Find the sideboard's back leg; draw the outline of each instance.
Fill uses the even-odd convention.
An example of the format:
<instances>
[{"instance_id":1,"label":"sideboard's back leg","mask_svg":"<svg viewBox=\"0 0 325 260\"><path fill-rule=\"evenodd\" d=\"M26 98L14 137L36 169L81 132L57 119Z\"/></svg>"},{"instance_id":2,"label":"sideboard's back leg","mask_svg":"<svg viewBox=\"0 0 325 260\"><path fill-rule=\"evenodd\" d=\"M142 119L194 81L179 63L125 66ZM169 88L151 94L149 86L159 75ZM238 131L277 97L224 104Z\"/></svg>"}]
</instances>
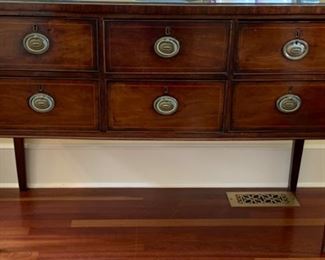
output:
<instances>
[{"instance_id":1,"label":"sideboard's back leg","mask_svg":"<svg viewBox=\"0 0 325 260\"><path fill-rule=\"evenodd\" d=\"M20 191L25 191L28 189L27 186L26 173L25 154L24 142L24 138L14 138L14 148L15 152L16 166L18 179L19 187Z\"/></svg>"},{"instance_id":2,"label":"sideboard's back leg","mask_svg":"<svg viewBox=\"0 0 325 260\"><path fill-rule=\"evenodd\" d=\"M321 250L320 255L321 257L325 257L325 226L324 224L323 233L322 242L321 246Z\"/></svg>"},{"instance_id":3,"label":"sideboard's back leg","mask_svg":"<svg viewBox=\"0 0 325 260\"><path fill-rule=\"evenodd\" d=\"M296 192L299 175L301 162L304 146L305 139L300 139L298 140L293 140L292 152L291 159L290 173L289 180L288 190L292 192Z\"/></svg>"}]
</instances>

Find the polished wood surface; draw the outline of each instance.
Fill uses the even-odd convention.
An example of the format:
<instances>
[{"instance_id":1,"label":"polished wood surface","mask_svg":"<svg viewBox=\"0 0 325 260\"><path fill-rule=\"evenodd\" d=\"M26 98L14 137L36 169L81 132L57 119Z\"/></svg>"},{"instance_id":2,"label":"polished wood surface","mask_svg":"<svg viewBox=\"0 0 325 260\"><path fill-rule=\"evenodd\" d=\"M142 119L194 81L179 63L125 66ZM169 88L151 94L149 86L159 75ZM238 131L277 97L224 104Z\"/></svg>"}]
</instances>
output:
<instances>
[{"instance_id":1,"label":"polished wood surface","mask_svg":"<svg viewBox=\"0 0 325 260\"><path fill-rule=\"evenodd\" d=\"M33 3L0 2L0 21L6 25L2 27L5 43L1 51L4 58L3 69L0 68L0 78L35 80L68 80L82 79L98 81L98 92L92 100L85 100L79 88L75 86L74 101L87 104L73 112L66 106L60 115L67 123L51 121L55 111L39 116L34 114L29 122L25 122L30 113L25 111L23 118L13 112L4 112L2 120L9 123L0 127L0 136L33 137L61 137L115 139L193 139L199 140L226 139L306 139L325 138L322 103L324 74L323 69L323 21L318 18L322 15L324 4L307 5L245 5L206 5L202 3L197 5L155 5L126 3L124 7L117 3L103 3L84 2L88 9L88 13L81 2L60 2L49 4L37 2ZM158 117L147 99L140 98L140 93L130 92L122 99L127 103L118 106L119 101L112 99L110 86L124 82L175 82L193 81L205 85L218 80L226 82L223 91L206 98L206 89L198 88L196 92L180 93L179 100L185 100L187 95L198 96L197 104L205 103L202 109L198 108L194 113L194 102L180 110L171 117ZM32 55L23 50L21 39L36 26L41 33L48 35L51 43L49 51L40 55ZM279 93L292 90L299 92L303 101L303 108L291 115L284 115L275 111L274 100ZM283 44L294 37L304 39L310 44L310 52L301 61L287 61L281 51ZM159 37L169 35L178 39L181 47L177 56L170 58L160 58L154 51L154 43ZM26 95L12 98L11 106L26 109ZM250 89L239 87L238 81L251 82L252 88L256 87L255 95L250 95ZM62 105L73 90L65 87L65 92L56 98ZM133 99L137 99L137 105L142 114L134 115L129 103ZM304 18L293 16L297 6L304 11ZM120 125L113 117L119 114L124 118ZM269 82L262 88L257 88L261 81ZM72 113L79 118L68 120ZM82 110L87 110L86 115L77 114ZM223 108L216 109L221 99ZM11 14L15 7L18 15ZM30 6L35 6L35 11L30 11ZM109 12L103 14L99 7ZM176 121L171 124L166 122L172 119ZM224 9L224 14L215 14ZM277 86L268 88L267 84ZM94 112L93 105L99 110ZM40 16L39 8L43 8Z\"/></svg>"},{"instance_id":2,"label":"polished wood surface","mask_svg":"<svg viewBox=\"0 0 325 260\"><path fill-rule=\"evenodd\" d=\"M291 161L290 170L289 181L288 190L292 192L296 192L297 188L298 179L299 179L300 168L304 147L305 140L294 140L293 143L292 148Z\"/></svg>"},{"instance_id":3,"label":"polished wood surface","mask_svg":"<svg viewBox=\"0 0 325 260\"><path fill-rule=\"evenodd\" d=\"M95 20L61 19L56 18L30 17L0 17L0 33L1 37L0 62L0 70L26 70L53 71L58 70L62 71L69 70L77 70L92 71L97 70L97 32ZM48 51L41 55L34 55L27 52L23 46L23 40L26 35L35 32L41 33L49 38L50 46Z\"/></svg>"},{"instance_id":4,"label":"polished wood surface","mask_svg":"<svg viewBox=\"0 0 325 260\"><path fill-rule=\"evenodd\" d=\"M320 189L301 189L296 193L302 207L294 208L230 208L225 194L226 190L221 189L54 189L32 190L22 194L15 190L1 189L0 194L0 259L15 259L19 256L24 259L167 259L259 260L320 260L324 234L325 212L325 192Z\"/></svg>"},{"instance_id":5,"label":"polished wood surface","mask_svg":"<svg viewBox=\"0 0 325 260\"><path fill-rule=\"evenodd\" d=\"M239 23L237 55L236 71L250 73L296 73L300 72L309 73L325 73L325 54L321 50L325 48L325 38L321 36L325 34L325 27L324 23L295 21L291 22L285 21L267 22L243 22ZM309 44L309 53L301 60L294 61L286 59L282 53L283 46L289 41L296 39L301 39L305 41Z\"/></svg>"},{"instance_id":6,"label":"polished wood surface","mask_svg":"<svg viewBox=\"0 0 325 260\"><path fill-rule=\"evenodd\" d=\"M13 139L14 143L14 148L16 165L17 175L19 187L20 191L25 191L28 189L27 184L26 164L25 153L24 138L15 138Z\"/></svg>"},{"instance_id":7,"label":"polished wood surface","mask_svg":"<svg viewBox=\"0 0 325 260\"><path fill-rule=\"evenodd\" d=\"M277 130L286 129L287 131L304 130L323 130L325 127L325 119L323 115L325 112L325 82L321 81L301 81L263 82L258 82L249 81L245 82L238 82L233 85L233 91L231 128L237 130L241 129L244 130ZM302 105L300 109L292 113L283 113L278 110L276 105L277 99L284 95L289 93L297 95L301 98Z\"/></svg>"},{"instance_id":8,"label":"polished wood surface","mask_svg":"<svg viewBox=\"0 0 325 260\"><path fill-rule=\"evenodd\" d=\"M294 15L297 19L303 17L303 19L309 18L318 19L322 19L325 13L323 0L318 3L314 1L300 1L291 3L279 4L279 1L273 3L265 1L257 3L250 3L234 0L227 3L196 2L172 1L161 1L158 3L155 1L130 2L132 1L91 1L57 0L54 4L50 2L45 2L41 0L28 1L10 0L4 0L0 2L0 8L1 12L13 14L18 11L23 12L40 12L43 14L50 15L54 13L61 13L63 17L66 12L74 16L87 15L96 13L106 17L109 15L120 17L122 15L128 15L129 18L133 19L137 17L146 17L146 15L154 16L161 18L180 16L184 17L188 16L199 19L203 17L209 17L213 19L217 16L223 18L229 18L229 15L238 18L244 18L241 16L248 16L252 19L259 19L255 16L262 16L268 19L277 19L277 16L289 17Z\"/></svg>"},{"instance_id":9,"label":"polished wood surface","mask_svg":"<svg viewBox=\"0 0 325 260\"><path fill-rule=\"evenodd\" d=\"M106 71L113 72L164 73L170 72L187 73L192 72L211 73L226 72L227 56L230 22L186 20L188 21L157 21L153 20L149 21L139 21L131 20L129 21L108 21L105 23L106 53ZM158 56L154 51L154 43L161 37L168 35L176 38L180 43L180 51L175 57L169 58L163 58Z\"/></svg>"},{"instance_id":10,"label":"polished wood surface","mask_svg":"<svg viewBox=\"0 0 325 260\"><path fill-rule=\"evenodd\" d=\"M166 130L199 131L217 131L221 129L222 125L224 85L224 82L209 82L205 83L201 82L135 82L129 83L112 83L110 86L108 107L109 115L109 124L112 129ZM159 97L166 95L173 97L178 101L178 107L177 112L171 115L161 115L156 112L153 107L154 101Z\"/></svg>"},{"instance_id":11,"label":"polished wood surface","mask_svg":"<svg viewBox=\"0 0 325 260\"><path fill-rule=\"evenodd\" d=\"M45 129L43 130L63 129L96 130L98 127L98 101L99 89L96 82L67 80L43 80L39 79L35 80L11 79L2 79L0 82L0 128L5 129ZM46 93L53 97L55 101L55 106L53 110L47 113L39 113L32 110L28 103L28 99L34 94L39 92Z\"/></svg>"},{"instance_id":12,"label":"polished wood surface","mask_svg":"<svg viewBox=\"0 0 325 260\"><path fill-rule=\"evenodd\" d=\"M188 4L175 2L171 3L87 1L0 1L0 136L21 138L30 137L96 138L103 139L176 139L180 140L287 139L325 139L324 102L324 21L325 3L311 4L301 2L281 4L268 3L254 4L228 3L224 4L196 2ZM49 37L50 47L46 53L35 55L26 52L21 44L24 36L31 32L39 32ZM167 34L179 40L181 48L177 56L169 59L158 57L153 49L156 39ZM308 42L310 51L301 61L287 61L281 52L284 43L292 39L302 39ZM153 99L163 94L175 95L181 103L177 113L167 117L157 115L152 106ZM57 105L53 111L41 114L31 111L28 105L28 98L38 91L53 95ZM301 109L291 114L282 114L275 109L275 100L282 94L296 92L303 101ZM298 178L297 171L292 171L294 179Z\"/></svg>"}]
</instances>

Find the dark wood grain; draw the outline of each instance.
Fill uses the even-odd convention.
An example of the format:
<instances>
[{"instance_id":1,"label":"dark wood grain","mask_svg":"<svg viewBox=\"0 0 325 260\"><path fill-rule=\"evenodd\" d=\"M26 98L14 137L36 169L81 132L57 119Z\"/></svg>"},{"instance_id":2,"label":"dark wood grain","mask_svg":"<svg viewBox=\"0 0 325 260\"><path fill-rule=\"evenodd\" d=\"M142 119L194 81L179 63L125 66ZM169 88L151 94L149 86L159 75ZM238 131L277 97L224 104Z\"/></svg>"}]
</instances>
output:
<instances>
[{"instance_id":1,"label":"dark wood grain","mask_svg":"<svg viewBox=\"0 0 325 260\"><path fill-rule=\"evenodd\" d=\"M116 83L109 85L109 128L116 129L161 130L196 131L219 131L222 126L223 104L224 86L224 82L211 82L207 83L189 82L127 82ZM177 112L171 115L160 115L153 109L153 103L157 97L167 95L174 97L178 101L179 105Z\"/></svg>"},{"instance_id":2,"label":"dark wood grain","mask_svg":"<svg viewBox=\"0 0 325 260\"><path fill-rule=\"evenodd\" d=\"M289 81L277 82L256 82L251 81L247 82L239 82L233 85L234 89L233 97L232 116L232 129L251 129L255 130L272 129L285 129L289 131L300 130L312 130L316 131L325 128L325 118L322 116L325 112L325 104L323 101L325 97L325 82L321 81L305 82L307 81L293 82ZM302 107L296 112L287 114L279 111L276 106L276 102L279 97L289 93L295 94L302 98Z\"/></svg>"},{"instance_id":3,"label":"dark wood grain","mask_svg":"<svg viewBox=\"0 0 325 260\"><path fill-rule=\"evenodd\" d=\"M105 23L106 35L106 61L107 71L112 72L164 73L173 72L191 72L210 73L225 72L226 68L229 33L229 22L193 21L194 20L180 21L133 21L108 21ZM154 51L154 43L161 37L166 36L166 26L171 31L169 35L177 39L180 43L180 51L175 57L169 58L160 58Z\"/></svg>"},{"instance_id":4,"label":"dark wood grain","mask_svg":"<svg viewBox=\"0 0 325 260\"><path fill-rule=\"evenodd\" d=\"M301 139L299 140L294 140L293 142L291 159L290 172L289 181L288 190L292 192L296 192L297 188L297 184L298 182L300 169L301 161L303 153L304 145L305 140Z\"/></svg>"},{"instance_id":5,"label":"dark wood grain","mask_svg":"<svg viewBox=\"0 0 325 260\"><path fill-rule=\"evenodd\" d=\"M25 191L28 189L27 186L27 179L26 168L25 153L24 138L15 138L13 139L14 143L14 148L16 164L17 175L19 187L20 191Z\"/></svg>"},{"instance_id":6,"label":"dark wood grain","mask_svg":"<svg viewBox=\"0 0 325 260\"><path fill-rule=\"evenodd\" d=\"M239 24L238 47L236 71L243 72L256 72L299 73L303 72L314 73L325 73L325 54L321 50L325 48L325 38L318 36L325 34L325 23L305 22L298 21L292 22L264 22L248 22ZM289 41L298 38L304 40L309 44L309 53L301 60L291 61L284 57L282 50L283 46Z\"/></svg>"},{"instance_id":7,"label":"dark wood grain","mask_svg":"<svg viewBox=\"0 0 325 260\"><path fill-rule=\"evenodd\" d=\"M254 83L265 79L275 82L291 79L316 81L325 79L322 73L322 49L323 39L317 33L318 28L322 32L323 24L322 19L323 5L289 5L284 6L264 5L184 5L180 4L152 5L146 4L70 3L8 3L0 2L0 14L5 14L0 20L6 26L2 27L4 38L3 58L0 62L4 62L0 72L0 77L13 79L33 76L33 80L44 79L93 79L99 82L97 121L90 127L61 125L41 126L26 123L26 127L6 126L0 127L0 136L99 138L104 139L196 139L200 140L225 139L265 139L324 138L322 117L315 114L306 121L308 127L296 125L299 120L287 125L285 120L274 122L277 126L256 127L256 120L250 126L237 129L231 128L231 94L234 90L234 80L250 81ZM185 114L177 120L185 120L184 127L176 128L164 124L165 120L155 123L164 127L152 129L145 126L123 126L110 129L107 122L111 123L108 95L105 81L133 82L140 80L149 82L166 80L179 81L195 80L205 84L218 79L226 81L227 91L221 94L226 109L218 110L214 116L219 121L211 128L211 116L196 116L196 121L204 126L191 127L192 119L189 113ZM252 57L246 51L256 48L260 51L252 56L261 55L266 43L272 40L279 45L280 38L291 36L299 26L302 32L301 38L309 40L311 49L310 55L295 65L283 63L278 71L258 65L260 78L253 78L254 72L236 69L237 51L247 53L244 62L251 62ZM43 56L34 57L24 52L21 45L21 38L36 22L41 32L48 35L52 42L50 51ZM156 39L165 34L165 26L171 28L171 34L181 41L181 51L179 55L169 60L160 58L153 52L153 44ZM279 26L281 37L270 37ZM14 104L19 107L26 106L22 98ZM293 87L300 88L300 82L292 81ZM308 108L304 113L303 117L314 112ZM273 49L266 49L267 53L273 53L280 54ZM275 64L276 60L269 59L265 62ZM252 43L243 41L244 37L250 39ZM260 34L251 33L256 29ZM237 41L244 43L238 47ZM273 118L271 113L268 120ZM47 130L39 132L41 128Z\"/></svg>"},{"instance_id":8,"label":"dark wood grain","mask_svg":"<svg viewBox=\"0 0 325 260\"><path fill-rule=\"evenodd\" d=\"M5 137L77 138L114 139L228 140L275 139L325 139L324 101L325 97L324 14L324 4L288 4L282 5L260 4L213 4L193 3L189 4L173 3L168 4L136 3L80 2L63 1L54 2L0 1L0 136ZM30 55L23 49L22 40L26 34L32 32L34 26L50 39L50 50L43 55ZM154 52L153 47L155 41L166 34L166 27L170 28L168 33L180 41L181 49L178 55L170 59L159 58ZM283 57L281 50L284 44L296 36L309 42L310 52L303 60L292 62ZM55 98L56 106L54 110L45 114L34 113L28 106L28 98L41 89ZM169 94L175 96L180 104L179 110L171 116L159 116L152 108L153 100L164 93L167 87ZM283 114L276 110L275 104L277 97L287 93L295 93L301 97L303 104L300 110L292 114ZM294 189L297 177L299 156L297 152L290 189Z\"/></svg>"},{"instance_id":9,"label":"dark wood grain","mask_svg":"<svg viewBox=\"0 0 325 260\"><path fill-rule=\"evenodd\" d=\"M96 82L87 81L59 80L47 80L35 79L33 80L11 79L4 80L0 80L0 129L39 129L59 130L62 129L97 130L98 126L98 100L99 90ZM38 93L40 90L52 96L55 101L55 108L51 111L47 113L37 113L30 108L28 102L29 98L34 94Z\"/></svg>"},{"instance_id":10,"label":"dark wood grain","mask_svg":"<svg viewBox=\"0 0 325 260\"><path fill-rule=\"evenodd\" d=\"M55 71L59 70L63 71L76 70L92 71L97 70L97 43L96 20L59 19L57 18L25 17L0 17L0 34L2 39L0 53L0 70L22 70ZM41 33L48 37L50 42L49 50L45 53L40 55L34 55L27 52L23 46L23 40L26 35L36 31L32 28L35 24L38 28L37 32Z\"/></svg>"},{"instance_id":11,"label":"dark wood grain","mask_svg":"<svg viewBox=\"0 0 325 260\"><path fill-rule=\"evenodd\" d=\"M103 4L103 2L83 1L61 1L61 4L56 4L39 1L15 1L11 2L3 1L0 4L0 13L12 14L33 12L50 15L57 13L62 16L66 16L68 14L80 17L81 15L88 14L88 15L99 14L108 17L112 16L120 18L126 16L130 19L156 16L157 19L164 19L167 17L187 17L199 19L205 18L216 19L216 17L229 18L230 16L242 19L246 17L250 17L250 19L261 19L261 17L268 19L279 19L279 16L289 18L294 15L296 19L323 19L325 13L324 4L296 4L296 2L284 4L242 4L238 3L228 4L186 3L155 3L147 4L144 2L140 3L126 3L118 2Z\"/></svg>"}]
</instances>

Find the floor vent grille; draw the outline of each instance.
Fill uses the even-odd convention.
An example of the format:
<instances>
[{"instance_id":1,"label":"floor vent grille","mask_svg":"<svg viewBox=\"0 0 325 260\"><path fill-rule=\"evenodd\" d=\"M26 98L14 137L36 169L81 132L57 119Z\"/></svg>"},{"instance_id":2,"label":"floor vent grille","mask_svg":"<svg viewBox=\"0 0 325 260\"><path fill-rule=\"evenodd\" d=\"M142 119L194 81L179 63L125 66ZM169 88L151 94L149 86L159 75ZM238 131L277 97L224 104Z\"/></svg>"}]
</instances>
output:
<instances>
[{"instance_id":1,"label":"floor vent grille","mask_svg":"<svg viewBox=\"0 0 325 260\"><path fill-rule=\"evenodd\" d=\"M227 196L230 203L231 207L299 207L300 205L294 194L290 192L274 192L270 191L264 192L257 192L249 191L247 192L227 192Z\"/></svg>"}]
</instances>

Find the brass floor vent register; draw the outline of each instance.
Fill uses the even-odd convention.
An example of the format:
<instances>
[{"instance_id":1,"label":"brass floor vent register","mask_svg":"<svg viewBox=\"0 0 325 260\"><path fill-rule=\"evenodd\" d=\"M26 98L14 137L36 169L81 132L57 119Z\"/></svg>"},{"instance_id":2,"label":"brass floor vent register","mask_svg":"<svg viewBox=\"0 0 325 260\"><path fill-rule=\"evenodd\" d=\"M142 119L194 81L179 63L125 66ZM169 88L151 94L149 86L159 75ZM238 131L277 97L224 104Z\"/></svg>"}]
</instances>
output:
<instances>
[{"instance_id":1,"label":"brass floor vent register","mask_svg":"<svg viewBox=\"0 0 325 260\"><path fill-rule=\"evenodd\" d=\"M227 196L230 203L231 207L299 207L300 205L294 194L290 192L273 192L269 191L265 192L254 192L250 191L248 192L227 192Z\"/></svg>"}]
</instances>

